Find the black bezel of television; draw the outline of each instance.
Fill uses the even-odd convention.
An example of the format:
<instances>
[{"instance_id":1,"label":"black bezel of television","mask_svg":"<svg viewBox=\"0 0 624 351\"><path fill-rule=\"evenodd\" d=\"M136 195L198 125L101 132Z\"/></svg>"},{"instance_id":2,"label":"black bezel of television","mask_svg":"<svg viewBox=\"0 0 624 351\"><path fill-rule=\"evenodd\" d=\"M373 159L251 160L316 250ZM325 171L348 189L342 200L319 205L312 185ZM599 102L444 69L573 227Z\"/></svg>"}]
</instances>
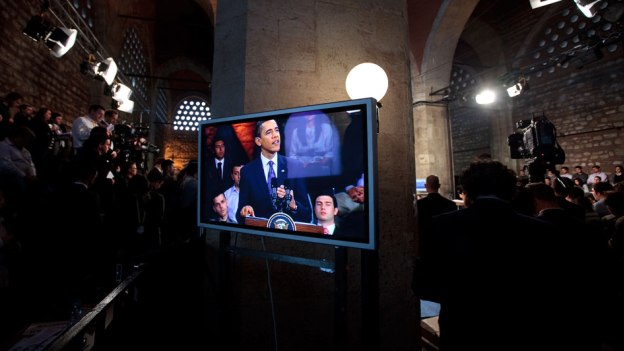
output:
<instances>
[{"instance_id":1,"label":"black bezel of television","mask_svg":"<svg viewBox=\"0 0 624 351\"><path fill-rule=\"evenodd\" d=\"M198 225L205 228L339 246L373 250L377 248L376 181L377 157L376 153L377 137L377 103L374 98L360 99L218 118L205 121L199 125L199 158ZM271 201L272 208L278 215L250 217L240 217L240 211L244 204L238 204L238 223L219 222L211 200L214 196L223 192L232 185L230 170L234 164L243 164L242 172L247 172L248 186L245 187L241 178L241 193L247 191L246 199L251 192L263 191L262 198ZM260 148L256 143L255 129L257 121L275 120L280 132L280 143L278 157L288 160L287 172L289 180L273 181L273 199L269 186L265 190L249 189L252 170L266 182L267 173L262 174L262 168L251 166L244 171L246 165L260 157ZM337 228L334 235L324 234L315 223L314 203L317 194L327 194L328 191L335 195L340 210L336 218ZM286 221L293 220L290 224L280 225L280 218L275 222L273 218L282 214L275 196L275 187L284 184L289 188L295 189L295 183L302 185L294 195L297 202L297 213L308 216L303 220L290 214ZM225 163L229 168L223 170L224 183L214 177L216 167L214 143L222 139L225 145ZM364 191L363 202L361 197L350 197L348 189L354 186Z\"/></svg>"}]
</instances>

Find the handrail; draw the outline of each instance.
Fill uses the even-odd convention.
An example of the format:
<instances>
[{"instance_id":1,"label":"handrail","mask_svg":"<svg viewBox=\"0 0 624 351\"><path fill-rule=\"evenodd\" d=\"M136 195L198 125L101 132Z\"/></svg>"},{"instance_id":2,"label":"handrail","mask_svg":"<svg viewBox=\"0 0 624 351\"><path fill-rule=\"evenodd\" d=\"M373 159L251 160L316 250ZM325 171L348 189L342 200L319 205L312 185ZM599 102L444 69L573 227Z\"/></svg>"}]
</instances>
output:
<instances>
[{"instance_id":1,"label":"handrail","mask_svg":"<svg viewBox=\"0 0 624 351\"><path fill-rule=\"evenodd\" d=\"M113 302L118 299L121 294L133 285L142 272L142 270L138 269L115 287L109 294L90 311L75 324L58 337L46 350L53 351L62 350L66 350L76 338L82 336L85 330L92 322L97 320L106 316L103 312L106 312Z\"/></svg>"}]
</instances>

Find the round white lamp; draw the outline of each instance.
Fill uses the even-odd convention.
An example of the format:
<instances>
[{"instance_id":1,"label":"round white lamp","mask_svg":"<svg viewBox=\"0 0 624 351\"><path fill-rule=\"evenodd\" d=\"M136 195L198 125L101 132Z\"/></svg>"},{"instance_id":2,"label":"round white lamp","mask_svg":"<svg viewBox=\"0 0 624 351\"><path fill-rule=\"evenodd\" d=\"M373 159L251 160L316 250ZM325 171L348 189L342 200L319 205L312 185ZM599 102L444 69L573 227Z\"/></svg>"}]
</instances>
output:
<instances>
[{"instance_id":1,"label":"round white lamp","mask_svg":"<svg viewBox=\"0 0 624 351\"><path fill-rule=\"evenodd\" d=\"M352 68L346 79L346 89L348 94L351 99L356 99L372 97L379 101L382 99L387 91L388 85L388 78L384 70L379 66L373 63L362 63Z\"/></svg>"}]
</instances>

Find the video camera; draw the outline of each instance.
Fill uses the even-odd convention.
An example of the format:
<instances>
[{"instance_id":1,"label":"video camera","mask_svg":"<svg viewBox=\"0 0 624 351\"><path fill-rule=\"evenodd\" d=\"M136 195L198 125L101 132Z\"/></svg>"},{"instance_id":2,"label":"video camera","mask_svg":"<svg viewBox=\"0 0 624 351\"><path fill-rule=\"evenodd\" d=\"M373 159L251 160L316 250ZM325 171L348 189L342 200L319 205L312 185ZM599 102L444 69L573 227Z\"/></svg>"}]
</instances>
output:
<instances>
[{"instance_id":1,"label":"video camera","mask_svg":"<svg viewBox=\"0 0 624 351\"><path fill-rule=\"evenodd\" d=\"M516 122L517 131L508 137L508 143L510 150L510 157L513 159L525 159L529 165L529 170L531 181L535 181L543 176L547 168L554 168L554 164L563 164L565 161L565 153L557 141L555 125L543 115L527 120L523 120Z\"/></svg>"},{"instance_id":2,"label":"video camera","mask_svg":"<svg viewBox=\"0 0 624 351\"><path fill-rule=\"evenodd\" d=\"M140 169L145 170L146 153L152 153L157 154L160 152L160 148L153 144L147 142L149 127L139 124L132 125L124 123L115 124L114 135L114 144L116 148L119 148L120 160L124 162L136 162Z\"/></svg>"}]
</instances>

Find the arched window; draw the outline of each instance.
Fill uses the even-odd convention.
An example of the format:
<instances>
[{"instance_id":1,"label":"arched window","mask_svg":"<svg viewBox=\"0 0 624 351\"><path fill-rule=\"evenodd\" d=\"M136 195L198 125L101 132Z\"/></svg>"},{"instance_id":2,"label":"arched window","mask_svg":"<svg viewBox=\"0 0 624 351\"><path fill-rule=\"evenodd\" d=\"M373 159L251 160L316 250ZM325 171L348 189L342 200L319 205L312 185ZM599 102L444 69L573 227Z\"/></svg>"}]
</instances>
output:
<instances>
[{"instance_id":1,"label":"arched window","mask_svg":"<svg viewBox=\"0 0 624 351\"><path fill-rule=\"evenodd\" d=\"M200 122L210 119L211 114L210 107L205 99L197 96L190 96L183 99L176 108L173 123L173 130L180 132L196 132Z\"/></svg>"},{"instance_id":2,"label":"arched window","mask_svg":"<svg viewBox=\"0 0 624 351\"><path fill-rule=\"evenodd\" d=\"M135 28L131 28L126 32L122 51L118 64L120 70L128 75L130 79L134 94L139 94L145 101L149 101L147 93L147 77L149 74L147 67L147 61L145 57L142 43Z\"/></svg>"}]
</instances>

